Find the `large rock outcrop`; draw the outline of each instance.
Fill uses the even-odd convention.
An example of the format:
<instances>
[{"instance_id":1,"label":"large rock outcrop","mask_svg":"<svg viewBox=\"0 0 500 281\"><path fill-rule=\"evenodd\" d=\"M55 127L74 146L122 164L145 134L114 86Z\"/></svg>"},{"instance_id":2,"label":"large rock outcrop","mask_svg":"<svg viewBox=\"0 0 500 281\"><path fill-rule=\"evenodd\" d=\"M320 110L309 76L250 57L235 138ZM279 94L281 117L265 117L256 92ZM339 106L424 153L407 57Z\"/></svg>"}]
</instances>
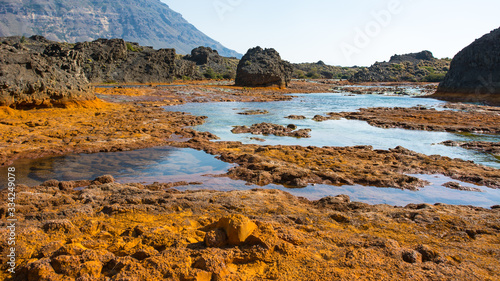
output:
<instances>
[{"instance_id":1,"label":"large rock outcrop","mask_svg":"<svg viewBox=\"0 0 500 281\"><path fill-rule=\"evenodd\" d=\"M176 54L174 49L164 49L156 50L151 47L145 47L119 39L99 39L92 42L85 42L74 44L54 42L40 36L33 36L29 38L19 37L8 37L0 38L0 105L15 107L34 107L59 105L71 100L86 100L95 98L89 83L104 83L108 82L133 83L145 83L166 82L175 77L194 76L197 72L194 61L176 60Z\"/></svg>"},{"instance_id":2,"label":"large rock outcrop","mask_svg":"<svg viewBox=\"0 0 500 281\"><path fill-rule=\"evenodd\" d=\"M288 62L282 60L278 52L274 49L263 49L260 47L249 49L240 61L237 68L236 80L235 83L239 86L259 87L272 86L287 87L292 75L293 69L292 65Z\"/></svg>"},{"instance_id":3,"label":"large rock outcrop","mask_svg":"<svg viewBox=\"0 0 500 281\"><path fill-rule=\"evenodd\" d=\"M92 42L77 43L73 49L83 54L85 61L83 64L84 71L90 82L94 83L113 82L137 82L141 83L164 82L176 76L175 56L176 54L175 49L164 49L156 50L151 47L147 47L141 46L136 43L126 42L122 39L99 39Z\"/></svg>"},{"instance_id":4,"label":"large rock outcrop","mask_svg":"<svg viewBox=\"0 0 500 281\"><path fill-rule=\"evenodd\" d=\"M479 102L496 105L500 105L500 28L499 28L475 41L457 54L453 59L448 73L436 92L433 96L445 100Z\"/></svg>"},{"instance_id":5,"label":"large rock outcrop","mask_svg":"<svg viewBox=\"0 0 500 281\"><path fill-rule=\"evenodd\" d=\"M20 36L15 38L3 38L0 48L0 106L8 106L21 108L32 107L60 106L70 101L96 99L81 66L83 59L83 55L74 50L64 49L59 45L38 37L32 37L26 44ZM36 49L28 49L27 44L36 45Z\"/></svg>"}]
</instances>

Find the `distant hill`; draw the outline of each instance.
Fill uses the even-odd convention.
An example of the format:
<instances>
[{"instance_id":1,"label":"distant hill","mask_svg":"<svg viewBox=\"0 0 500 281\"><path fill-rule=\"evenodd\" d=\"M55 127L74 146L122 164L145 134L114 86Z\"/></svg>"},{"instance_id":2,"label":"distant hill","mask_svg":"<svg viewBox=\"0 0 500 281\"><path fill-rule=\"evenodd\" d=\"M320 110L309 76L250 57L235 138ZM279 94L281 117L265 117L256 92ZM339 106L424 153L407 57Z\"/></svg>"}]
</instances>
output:
<instances>
[{"instance_id":1,"label":"distant hill","mask_svg":"<svg viewBox=\"0 0 500 281\"><path fill-rule=\"evenodd\" d=\"M121 38L127 41L136 42L144 46L151 46L157 49L162 48L175 48L177 53L188 54L193 49L199 46L206 46L216 50L223 56L241 58L242 55L225 47L218 42L210 38L184 19L182 15L172 10L165 4L158 0L123 0L117 1L99 0L0 0L0 36L10 36L23 35L27 37L34 35L41 35L50 40L68 42L72 43L77 42L90 41L100 38Z\"/></svg>"},{"instance_id":2,"label":"distant hill","mask_svg":"<svg viewBox=\"0 0 500 281\"><path fill-rule=\"evenodd\" d=\"M450 66L450 60L446 59L436 59L430 51L423 51L418 53L413 53L401 55L396 55L392 56L389 62L377 62L369 68L364 68L354 74L352 78L348 79L352 82L400 82L404 81L413 82L439 82L443 80Z\"/></svg>"}]
</instances>

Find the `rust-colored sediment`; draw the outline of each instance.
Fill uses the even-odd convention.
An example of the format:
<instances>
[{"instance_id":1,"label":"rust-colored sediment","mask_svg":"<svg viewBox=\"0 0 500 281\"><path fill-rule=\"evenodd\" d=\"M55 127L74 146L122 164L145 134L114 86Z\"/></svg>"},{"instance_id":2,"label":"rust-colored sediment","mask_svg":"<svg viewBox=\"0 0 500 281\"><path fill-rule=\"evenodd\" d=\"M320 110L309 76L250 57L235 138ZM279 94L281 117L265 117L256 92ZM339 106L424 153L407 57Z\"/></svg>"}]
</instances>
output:
<instances>
[{"instance_id":1,"label":"rust-colored sediment","mask_svg":"<svg viewBox=\"0 0 500 281\"><path fill-rule=\"evenodd\" d=\"M330 197L315 201L309 201L278 190L260 190L225 192L201 191L180 193L173 190L158 189L158 185L144 186L140 184L117 185L110 177L104 177L80 192L71 190L75 182L48 182L43 186L31 188L19 186L17 202L17 261L16 274L10 279L7 270L6 258L9 250L6 240L9 233L5 227L0 229L1 268L0 279L4 280L266 280L498 280L500 276L500 225L498 208L490 210L465 206L412 204L403 208L350 202L347 196ZM1 218L6 219L6 210L2 206ZM7 192L0 192L2 201L6 200Z\"/></svg>"},{"instance_id":2,"label":"rust-colored sediment","mask_svg":"<svg viewBox=\"0 0 500 281\"><path fill-rule=\"evenodd\" d=\"M35 158L52 155L59 155L74 152L88 152L113 151L142 148L164 144L173 133L190 137L198 133L183 127L202 123L204 118L192 116L185 113L167 112L161 108L135 106L131 104L124 104L108 103L97 99L93 101L68 103L65 108L57 108L22 110L17 110L6 107L0 107L0 166L6 165L18 158Z\"/></svg>"}]
</instances>

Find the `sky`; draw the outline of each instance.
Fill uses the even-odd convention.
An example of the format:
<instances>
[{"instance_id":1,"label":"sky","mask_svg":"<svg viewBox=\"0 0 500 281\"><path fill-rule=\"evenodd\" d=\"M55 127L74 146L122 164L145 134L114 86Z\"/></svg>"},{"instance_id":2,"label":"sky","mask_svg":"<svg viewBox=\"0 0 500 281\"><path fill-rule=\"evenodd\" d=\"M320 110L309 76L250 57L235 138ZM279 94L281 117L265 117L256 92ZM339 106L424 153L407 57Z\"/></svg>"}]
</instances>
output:
<instances>
[{"instance_id":1,"label":"sky","mask_svg":"<svg viewBox=\"0 0 500 281\"><path fill-rule=\"evenodd\" d=\"M257 46L276 49L284 59L294 63L323 61L330 65L353 66L368 66L378 61L388 61L392 55L430 50L438 58L452 57L458 52L476 39L500 26L500 1L496 0L346 0L285 0L160 0L168 5L205 34L229 48L244 54L250 48Z\"/></svg>"}]
</instances>

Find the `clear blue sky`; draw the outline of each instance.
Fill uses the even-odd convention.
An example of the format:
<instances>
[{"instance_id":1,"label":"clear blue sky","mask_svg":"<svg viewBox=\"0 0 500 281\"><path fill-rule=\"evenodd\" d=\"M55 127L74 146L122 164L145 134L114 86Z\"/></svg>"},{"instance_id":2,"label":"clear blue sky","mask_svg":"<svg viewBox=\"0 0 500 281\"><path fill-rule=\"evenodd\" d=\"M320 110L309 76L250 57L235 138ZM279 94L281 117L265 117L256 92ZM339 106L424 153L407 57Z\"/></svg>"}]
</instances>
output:
<instances>
[{"instance_id":1,"label":"clear blue sky","mask_svg":"<svg viewBox=\"0 0 500 281\"><path fill-rule=\"evenodd\" d=\"M329 64L346 66L357 65L370 65L377 61L387 61L391 55L430 50L437 58L453 57L456 53L476 39L496 28L500 27L500 1L496 0L354 0L312 0L308 1L300 0L162 0L200 30L227 47L244 54L249 48L257 46L275 48L283 58L292 62L314 62L321 60Z\"/></svg>"}]
</instances>

